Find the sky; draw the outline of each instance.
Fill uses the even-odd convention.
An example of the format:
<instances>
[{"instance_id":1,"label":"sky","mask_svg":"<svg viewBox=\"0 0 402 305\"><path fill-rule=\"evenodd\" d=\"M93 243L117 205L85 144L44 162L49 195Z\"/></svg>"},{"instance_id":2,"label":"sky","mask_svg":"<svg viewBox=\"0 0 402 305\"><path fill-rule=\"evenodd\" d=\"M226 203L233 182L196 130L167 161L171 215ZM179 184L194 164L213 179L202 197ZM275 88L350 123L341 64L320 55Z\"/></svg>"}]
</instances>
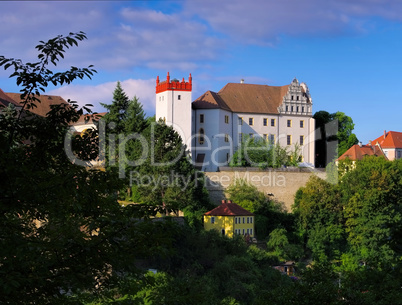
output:
<instances>
[{"instance_id":1,"label":"sky","mask_svg":"<svg viewBox=\"0 0 402 305\"><path fill-rule=\"evenodd\" d=\"M222 0L151 0L147 1L0 1L0 56L20 59L24 62L36 62L38 54L35 47L39 42L72 32L84 31L87 37L78 47L70 48L56 67L50 67L54 71L64 71L72 66L83 67L93 65L97 72L91 79L78 80L67 86L48 87L46 93L77 101L80 105L93 104L93 111L102 112L106 110L99 103L111 104L118 80L129 98L138 97L148 117L155 115L155 83L157 75L164 81L169 71L171 78L188 79L190 72L193 79L193 101L208 90L217 92L229 82L238 82L243 78L245 83L278 86L290 84L295 77L308 85L313 102L313 113L323 110L332 113L340 111L351 117L355 125L354 132L363 145L380 136L385 131L402 131L402 1L398 0ZM6 92L20 92L14 78L8 78L13 71L0 68L0 88Z\"/></svg>"}]
</instances>

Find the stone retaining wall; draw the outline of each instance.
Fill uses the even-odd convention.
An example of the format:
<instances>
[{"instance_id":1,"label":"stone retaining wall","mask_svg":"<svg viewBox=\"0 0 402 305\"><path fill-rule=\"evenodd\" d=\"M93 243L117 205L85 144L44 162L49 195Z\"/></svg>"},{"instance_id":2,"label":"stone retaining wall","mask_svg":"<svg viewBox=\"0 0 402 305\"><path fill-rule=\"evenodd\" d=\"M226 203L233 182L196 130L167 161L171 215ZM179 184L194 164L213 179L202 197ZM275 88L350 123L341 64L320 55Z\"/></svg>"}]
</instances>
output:
<instances>
[{"instance_id":1,"label":"stone retaining wall","mask_svg":"<svg viewBox=\"0 0 402 305\"><path fill-rule=\"evenodd\" d=\"M291 211L291 207L294 201L294 197L296 192L300 187L305 186L307 182L312 175L316 175L322 179L326 179L326 175L325 171L315 169L299 168L287 168L260 170L256 168L221 168L221 172L206 172L206 186L210 194L210 197L213 202L220 203L222 199L225 199L225 189L237 179L243 179L256 186L261 191L275 199L283 203L288 211Z\"/></svg>"}]
</instances>

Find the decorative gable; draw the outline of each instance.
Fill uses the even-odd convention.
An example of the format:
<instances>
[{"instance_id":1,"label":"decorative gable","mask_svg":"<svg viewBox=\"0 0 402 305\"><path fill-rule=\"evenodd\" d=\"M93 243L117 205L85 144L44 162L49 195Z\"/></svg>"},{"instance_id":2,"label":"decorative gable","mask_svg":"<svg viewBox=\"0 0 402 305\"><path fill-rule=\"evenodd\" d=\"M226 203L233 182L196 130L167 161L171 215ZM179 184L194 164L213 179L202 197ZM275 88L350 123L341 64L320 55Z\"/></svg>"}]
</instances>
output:
<instances>
[{"instance_id":1,"label":"decorative gable","mask_svg":"<svg viewBox=\"0 0 402 305\"><path fill-rule=\"evenodd\" d=\"M283 98L282 103L278 108L278 112L282 114L299 115L305 115L312 116L312 100L307 86L304 82L300 84L295 77L290 85L287 92Z\"/></svg>"}]
</instances>

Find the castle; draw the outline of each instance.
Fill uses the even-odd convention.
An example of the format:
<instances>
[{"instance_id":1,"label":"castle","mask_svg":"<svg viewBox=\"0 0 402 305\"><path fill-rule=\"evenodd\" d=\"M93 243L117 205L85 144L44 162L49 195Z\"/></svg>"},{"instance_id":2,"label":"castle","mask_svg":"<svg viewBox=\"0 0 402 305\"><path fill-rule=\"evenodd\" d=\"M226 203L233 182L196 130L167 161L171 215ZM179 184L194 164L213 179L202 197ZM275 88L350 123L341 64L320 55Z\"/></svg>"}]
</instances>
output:
<instances>
[{"instance_id":1,"label":"castle","mask_svg":"<svg viewBox=\"0 0 402 305\"><path fill-rule=\"evenodd\" d=\"M218 171L220 167L227 166L230 159L241 143L245 135L252 137L260 137L272 143L278 143L283 147L288 147L290 152L296 144L300 146L301 160L306 163L314 164L315 144L315 138L314 134L315 124L312 114L312 100L307 85L299 82L296 78L288 85L276 86L246 84L243 80L239 83L228 83L218 92L208 91L193 101L192 96L192 77L190 73L188 81L171 79L168 72L165 82L160 80L158 75L156 82L156 120L162 119L180 134L190 153L193 161L200 170L207 171Z\"/></svg>"}]
</instances>

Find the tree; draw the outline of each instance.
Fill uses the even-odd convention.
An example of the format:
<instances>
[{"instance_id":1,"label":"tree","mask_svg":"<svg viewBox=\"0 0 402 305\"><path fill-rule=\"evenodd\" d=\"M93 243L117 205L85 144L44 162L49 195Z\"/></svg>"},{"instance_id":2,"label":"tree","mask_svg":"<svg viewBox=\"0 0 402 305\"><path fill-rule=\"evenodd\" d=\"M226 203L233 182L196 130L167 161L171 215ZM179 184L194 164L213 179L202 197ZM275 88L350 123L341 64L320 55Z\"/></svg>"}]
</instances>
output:
<instances>
[{"instance_id":1,"label":"tree","mask_svg":"<svg viewBox=\"0 0 402 305\"><path fill-rule=\"evenodd\" d=\"M345 207L344 212L346 223L345 222L348 243L350 248L349 255L353 258L356 265L361 263L380 269L394 266L399 260L402 250L400 246L402 241L401 237L402 201L402 162L398 160L391 162L383 158L367 157L357 163L353 170L348 171L341 179L341 191Z\"/></svg>"},{"instance_id":2,"label":"tree","mask_svg":"<svg viewBox=\"0 0 402 305\"><path fill-rule=\"evenodd\" d=\"M356 135L352 132L354 128L354 124L352 118L339 111L331 114L326 111L317 111L314 115L316 130L316 140L315 144L316 150L315 167L325 167L329 163L343 154L349 148L358 142ZM331 144L336 141L339 142L337 146Z\"/></svg>"},{"instance_id":3,"label":"tree","mask_svg":"<svg viewBox=\"0 0 402 305\"><path fill-rule=\"evenodd\" d=\"M298 190L292 209L296 219L300 236L305 240L305 244L312 253L313 259L318 261L325 262L335 259L339 259L345 245L345 238L343 214L343 207L340 200L340 196L337 187L313 175L306 185Z\"/></svg>"},{"instance_id":4,"label":"tree","mask_svg":"<svg viewBox=\"0 0 402 305\"><path fill-rule=\"evenodd\" d=\"M288 213L284 210L283 203L273 200L244 179L236 179L226 190L229 199L251 212L255 214L255 227L257 238L266 238L271 231L279 227L283 227L290 230L292 226L293 220L292 215Z\"/></svg>"},{"instance_id":5,"label":"tree","mask_svg":"<svg viewBox=\"0 0 402 305\"><path fill-rule=\"evenodd\" d=\"M289 153L286 148L281 147L278 142L275 144L260 138L251 138L247 135L245 135L239 148L234 154L228 164L233 167L248 167L252 166L261 168L265 168L269 167L276 168L283 166L297 166L300 158L300 147L295 144L293 151Z\"/></svg>"},{"instance_id":6,"label":"tree","mask_svg":"<svg viewBox=\"0 0 402 305\"><path fill-rule=\"evenodd\" d=\"M346 115L342 112L337 112L333 114L333 119L338 121L339 128L337 134L337 138L339 143L338 150L338 157L345 153L349 148L358 143L358 140L356 135L352 132L354 128L355 124L353 122L352 118Z\"/></svg>"},{"instance_id":7,"label":"tree","mask_svg":"<svg viewBox=\"0 0 402 305\"><path fill-rule=\"evenodd\" d=\"M159 122L150 124L146 130L144 130L143 135L147 142L145 146L149 149L148 155L142 160L142 164L136 168L132 168L130 180L136 188L141 198L141 202L152 206L161 208L164 213L171 211L176 212L186 209L188 213L200 210L206 212L211 206L208 193L205 187L205 179L203 173L197 171L190 161L185 153L185 149L180 136L171 126L167 126L161 119Z\"/></svg>"},{"instance_id":8,"label":"tree","mask_svg":"<svg viewBox=\"0 0 402 305\"><path fill-rule=\"evenodd\" d=\"M0 197L0 298L4 304L61 304L67 301L69 295L83 290L97 292L107 288L122 270L128 274L135 272L134 259L138 254L145 255L152 246L134 220L148 216L147 209L140 206L123 209L117 203L116 191L121 188L121 181L113 172L97 170L75 164L78 155L92 156L97 144L86 137L69 135L70 124L78 120L87 108L79 109L75 102L53 106L46 117L30 116L28 110L34 107L39 101L38 97L50 83L54 85L69 84L78 78L91 77L96 71L90 66L84 69L73 67L66 71L54 73L47 66L55 66L68 48L87 38L83 32L57 37L46 42L41 41L36 48L39 53L37 62L24 64L21 60L0 57L0 65L7 69L13 69L11 76L16 78L16 83L21 86L21 96L24 101L21 112L5 111L0 113ZM70 148L69 143L84 150L68 157L64 147ZM97 134L93 131L91 137Z\"/></svg>"}]
</instances>

